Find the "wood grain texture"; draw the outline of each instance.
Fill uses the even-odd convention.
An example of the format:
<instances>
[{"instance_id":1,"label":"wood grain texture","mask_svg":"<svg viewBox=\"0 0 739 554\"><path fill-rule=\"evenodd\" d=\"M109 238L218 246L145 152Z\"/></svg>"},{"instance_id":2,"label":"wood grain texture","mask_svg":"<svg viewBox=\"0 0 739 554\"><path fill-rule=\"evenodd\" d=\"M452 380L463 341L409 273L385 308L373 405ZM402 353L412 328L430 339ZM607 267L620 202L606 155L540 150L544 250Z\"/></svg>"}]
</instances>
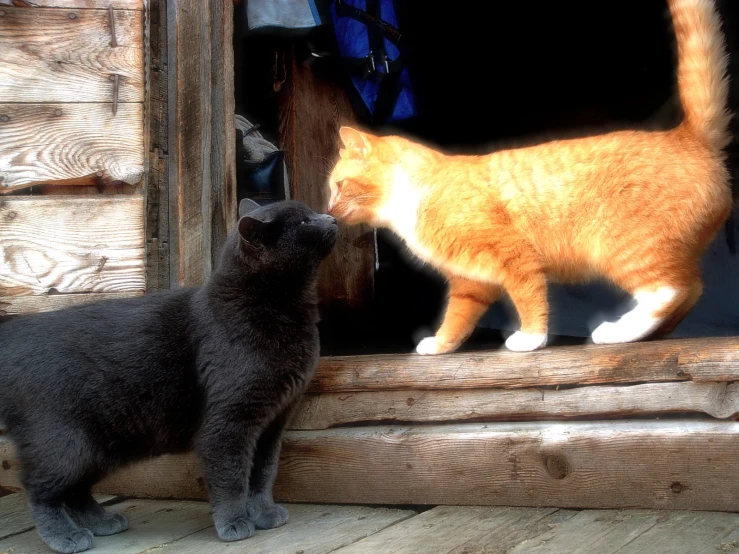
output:
<instances>
[{"instance_id":1,"label":"wood grain texture","mask_svg":"<svg viewBox=\"0 0 739 554\"><path fill-rule=\"evenodd\" d=\"M594 386L560 390L550 389L519 389L513 390L495 389L408 391L375 391L371 392L308 394L304 398L289 427L300 430L325 429L342 425L364 423L406 423L508 420L555 420L573 418L607 418L684 413L704 413L716 418L732 418L739 414L739 383L681 383L652 383L628 386Z\"/></svg>"},{"instance_id":2,"label":"wood grain texture","mask_svg":"<svg viewBox=\"0 0 739 554\"><path fill-rule=\"evenodd\" d=\"M169 289L170 270L169 263L169 188L168 125L167 30L167 0L150 0L147 5L150 38L149 45L149 83L147 99L149 103L149 171L147 175L146 198L147 292Z\"/></svg>"},{"instance_id":3,"label":"wood grain texture","mask_svg":"<svg viewBox=\"0 0 739 554\"><path fill-rule=\"evenodd\" d=\"M532 506L554 506L574 508L640 508L739 511L739 459L736 455L736 445L739 440L739 423L690 420L664 421L639 421L552 423L507 423L348 428L324 431L291 431L286 434L275 496L279 501L325 503ZM197 463L192 455L166 456L126 468L110 476L96 488L100 492L154 497L205 498ZM19 466L9 443L0 441L0 486L17 487L20 481Z\"/></svg>"},{"instance_id":4,"label":"wood grain texture","mask_svg":"<svg viewBox=\"0 0 739 554\"><path fill-rule=\"evenodd\" d=\"M369 537L338 550L336 554L427 554L432 552L436 554L502 554L519 545L545 534L555 534L564 523L579 513L574 511L545 508L534 509L528 508L452 507L440 506L417 515ZM562 553L569 551L565 548Z\"/></svg>"},{"instance_id":5,"label":"wood grain texture","mask_svg":"<svg viewBox=\"0 0 739 554\"><path fill-rule=\"evenodd\" d=\"M37 313L51 311L70 306L111 299L125 298L139 296L141 293L112 293L94 294L57 294L37 296L8 296L0 297L0 316Z\"/></svg>"},{"instance_id":6,"label":"wood grain texture","mask_svg":"<svg viewBox=\"0 0 739 554\"><path fill-rule=\"evenodd\" d=\"M136 293L145 291L143 208L143 198L127 196L111 197L29 197L15 196L0 199L0 301L8 301L2 297L45 295L51 293Z\"/></svg>"},{"instance_id":7,"label":"wood grain texture","mask_svg":"<svg viewBox=\"0 0 739 554\"><path fill-rule=\"evenodd\" d=\"M373 534L416 514L413 511L383 508L374 508L359 506L346 506L306 505L285 505L291 514L288 524L276 531L257 531L249 540L228 544L228 553L233 554L325 554ZM210 528L196 533L178 541L167 544L156 550L156 554L219 554L224 552L224 544L217 540L214 530Z\"/></svg>"},{"instance_id":8,"label":"wood grain texture","mask_svg":"<svg viewBox=\"0 0 739 554\"><path fill-rule=\"evenodd\" d=\"M501 350L468 352L437 356L420 356L415 354L331 357L322 358L316 375L310 387L310 392L342 392L380 390L408 390L486 388L490 387L517 388L550 385L621 383L692 380L698 382L739 381L739 337L724 337L657 341L617 345L595 345L547 348L533 353L519 353Z\"/></svg>"},{"instance_id":9,"label":"wood grain texture","mask_svg":"<svg viewBox=\"0 0 739 554\"><path fill-rule=\"evenodd\" d=\"M169 162L170 218L170 280L171 284L190 285L202 284L209 275L217 252L236 219L235 174L235 133L233 87L233 62L232 43L228 37L231 32L233 3L210 3L197 0L175 0L167 6L168 44Z\"/></svg>"},{"instance_id":10,"label":"wood grain texture","mask_svg":"<svg viewBox=\"0 0 739 554\"><path fill-rule=\"evenodd\" d=\"M0 498L0 539L19 534L34 528L34 523L29 513L26 494L22 492ZM95 497L99 503L107 503L116 498L110 495L104 495L96 494Z\"/></svg>"},{"instance_id":11,"label":"wood grain texture","mask_svg":"<svg viewBox=\"0 0 739 554\"><path fill-rule=\"evenodd\" d=\"M327 181L331 166L338 157L338 128L354 121L352 108L346 92L336 76L319 71L316 67L306 68L297 62L294 55L289 55L286 62L288 75L279 97L279 147L286 151L286 161L290 178L291 198L304 202L318 212L326 212L329 196ZM335 310L344 313L355 312L372 299L374 286L374 237L372 227L361 225L348 227L340 224L339 236L333 252L320 267L318 291L324 312Z\"/></svg>"},{"instance_id":12,"label":"wood grain texture","mask_svg":"<svg viewBox=\"0 0 739 554\"><path fill-rule=\"evenodd\" d=\"M118 181L130 184L138 184L144 176L143 106L139 104L121 104L115 117L109 104L0 104L0 193L34 184L54 182L61 184L106 184Z\"/></svg>"},{"instance_id":13,"label":"wood grain texture","mask_svg":"<svg viewBox=\"0 0 739 554\"><path fill-rule=\"evenodd\" d=\"M113 84L109 76L119 74L118 102L144 102L144 90L143 15L141 11L114 10L117 47L111 47L111 32L107 10L3 7L4 16L0 17L0 50L3 54L0 60L0 102L113 102Z\"/></svg>"},{"instance_id":14,"label":"wood grain texture","mask_svg":"<svg viewBox=\"0 0 739 554\"><path fill-rule=\"evenodd\" d=\"M124 514L129 520L130 530L121 534L105 537L95 537L94 552L98 554L138 554L165 543L177 540L212 525L209 505L203 502L175 502L129 500L112 505L108 510ZM51 551L41 540L36 532L27 532L0 541L0 553L27 554L47 554ZM218 541L214 532L213 541Z\"/></svg>"},{"instance_id":15,"label":"wood grain texture","mask_svg":"<svg viewBox=\"0 0 739 554\"><path fill-rule=\"evenodd\" d=\"M143 10L143 0L0 0L0 6L10 6L32 8L69 8L92 9L107 9L110 4L117 10Z\"/></svg>"},{"instance_id":16,"label":"wood grain texture","mask_svg":"<svg viewBox=\"0 0 739 554\"><path fill-rule=\"evenodd\" d=\"M674 512L633 510L616 511L590 510L584 511L553 529L527 542L522 542L507 552L511 554L559 554L563 552L570 554L590 554L596 552L600 554L681 554L735 552L739 543L739 514L708 512L692 512L678 511ZM487 544L494 545L492 540Z\"/></svg>"},{"instance_id":17,"label":"wood grain texture","mask_svg":"<svg viewBox=\"0 0 739 554\"><path fill-rule=\"evenodd\" d=\"M291 431L286 438L275 496L286 501L413 504L549 506L591 508L614 508L629 507L731 511L739 510L739 459L736 455L739 422L653 421L574 423L514 423L402 427L374 427L320 431Z\"/></svg>"}]
</instances>

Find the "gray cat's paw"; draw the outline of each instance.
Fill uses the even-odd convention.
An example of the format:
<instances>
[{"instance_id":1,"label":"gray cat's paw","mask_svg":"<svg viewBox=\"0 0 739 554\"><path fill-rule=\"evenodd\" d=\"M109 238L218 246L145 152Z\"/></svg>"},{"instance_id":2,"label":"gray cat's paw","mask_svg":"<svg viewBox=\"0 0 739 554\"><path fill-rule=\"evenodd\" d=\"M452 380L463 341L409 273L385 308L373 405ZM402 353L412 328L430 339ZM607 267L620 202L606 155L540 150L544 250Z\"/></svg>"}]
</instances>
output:
<instances>
[{"instance_id":1,"label":"gray cat's paw","mask_svg":"<svg viewBox=\"0 0 739 554\"><path fill-rule=\"evenodd\" d=\"M227 542L242 540L248 538L253 535L255 528L254 523L242 517L239 518L224 524L216 525L217 534L220 539Z\"/></svg>"},{"instance_id":2,"label":"gray cat's paw","mask_svg":"<svg viewBox=\"0 0 739 554\"><path fill-rule=\"evenodd\" d=\"M43 538L49 547L56 552L67 554L71 554L85 551L91 548L93 544L93 533L86 529L81 529L68 534L52 538Z\"/></svg>"},{"instance_id":3,"label":"gray cat's paw","mask_svg":"<svg viewBox=\"0 0 739 554\"><path fill-rule=\"evenodd\" d=\"M86 522L86 527L90 529L95 536L107 536L116 534L127 530L129 526L127 518L121 514L115 513L107 513L104 518L100 518L94 521L90 521Z\"/></svg>"},{"instance_id":4,"label":"gray cat's paw","mask_svg":"<svg viewBox=\"0 0 739 554\"><path fill-rule=\"evenodd\" d=\"M289 520L289 514L288 510L281 506L275 504L271 506L262 508L252 519L255 523L257 528L262 529L272 529L283 525Z\"/></svg>"}]
</instances>

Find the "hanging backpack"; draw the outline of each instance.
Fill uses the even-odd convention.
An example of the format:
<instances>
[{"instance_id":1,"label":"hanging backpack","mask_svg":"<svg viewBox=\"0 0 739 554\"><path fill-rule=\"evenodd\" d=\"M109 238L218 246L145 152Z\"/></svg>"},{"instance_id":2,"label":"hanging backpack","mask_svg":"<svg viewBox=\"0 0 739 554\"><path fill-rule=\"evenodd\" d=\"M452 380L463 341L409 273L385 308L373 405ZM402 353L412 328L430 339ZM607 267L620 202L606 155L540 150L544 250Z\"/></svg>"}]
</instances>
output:
<instances>
[{"instance_id":1,"label":"hanging backpack","mask_svg":"<svg viewBox=\"0 0 739 554\"><path fill-rule=\"evenodd\" d=\"M342 63L348 72L357 98L354 104L364 119L374 124L404 120L417 115L417 108L407 64L408 48L399 30L397 14L393 0L335 0L330 8L337 48Z\"/></svg>"}]
</instances>

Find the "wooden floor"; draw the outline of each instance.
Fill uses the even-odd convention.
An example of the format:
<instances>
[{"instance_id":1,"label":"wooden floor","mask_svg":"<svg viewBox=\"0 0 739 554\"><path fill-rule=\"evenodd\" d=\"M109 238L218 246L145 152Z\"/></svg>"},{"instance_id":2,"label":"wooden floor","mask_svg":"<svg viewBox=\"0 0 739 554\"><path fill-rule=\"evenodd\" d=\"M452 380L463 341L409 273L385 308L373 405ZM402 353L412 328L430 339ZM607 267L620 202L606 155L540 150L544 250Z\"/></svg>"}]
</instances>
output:
<instances>
[{"instance_id":1,"label":"wooden floor","mask_svg":"<svg viewBox=\"0 0 739 554\"><path fill-rule=\"evenodd\" d=\"M204 502L124 499L99 495L98 500L129 517L130 529L120 535L97 538L93 552L116 554L150 553L155 554L213 554L217 553L282 554L438 554L567 553L608 554L612 553L687 554L739 552L739 513L640 510L571 510L543 508L455 507L439 506L424 510L376 507L303 504L287 505L291 515L290 522L278 529L258 532L248 540L236 543L223 543L218 540L212 526L208 504ZM50 552L37 535L27 512L24 494L13 494L0 498L0 554L30 554Z\"/></svg>"}]
</instances>

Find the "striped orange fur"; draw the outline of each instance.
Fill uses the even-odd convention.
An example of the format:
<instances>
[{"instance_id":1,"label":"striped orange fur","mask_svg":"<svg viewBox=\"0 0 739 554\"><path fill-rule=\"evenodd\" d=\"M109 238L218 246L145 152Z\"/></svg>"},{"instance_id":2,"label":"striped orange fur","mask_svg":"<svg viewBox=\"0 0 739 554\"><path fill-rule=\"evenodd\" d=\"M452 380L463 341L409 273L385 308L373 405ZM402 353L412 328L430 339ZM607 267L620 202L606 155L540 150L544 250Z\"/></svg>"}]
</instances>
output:
<instances>
[{"instance_id":1,"label":"striped orange fur","mask_svg":"<svg viewBox=\"0 0 739 554\"><path fill-rule=\"evenodd\" d=\"M507 293L519 314L521 329L505 342L511 350L531 350L545 346L548 320L547 281L580 282L603 276L636 297L637 306L616 322L605 322L592 333L597 343L627 342L670 332L690 310L703 291L698 261L730 213L731 197L723 149L730 139L728 130L726 58L719 17L711 0L668 0L678 44L678 89L686 118L677 128L662 132L625 131L504 150L481 156L450 156L398 136L380 137L345 126L339 132L344 146L329 179L331 213L348 224L364 222L394 230L416 256L441 271L449 279L449 297L444 320L435 336L423 340L416 350L426 355L453 351L467 338L490 303Z\"/></svg>"}]
</instances>

